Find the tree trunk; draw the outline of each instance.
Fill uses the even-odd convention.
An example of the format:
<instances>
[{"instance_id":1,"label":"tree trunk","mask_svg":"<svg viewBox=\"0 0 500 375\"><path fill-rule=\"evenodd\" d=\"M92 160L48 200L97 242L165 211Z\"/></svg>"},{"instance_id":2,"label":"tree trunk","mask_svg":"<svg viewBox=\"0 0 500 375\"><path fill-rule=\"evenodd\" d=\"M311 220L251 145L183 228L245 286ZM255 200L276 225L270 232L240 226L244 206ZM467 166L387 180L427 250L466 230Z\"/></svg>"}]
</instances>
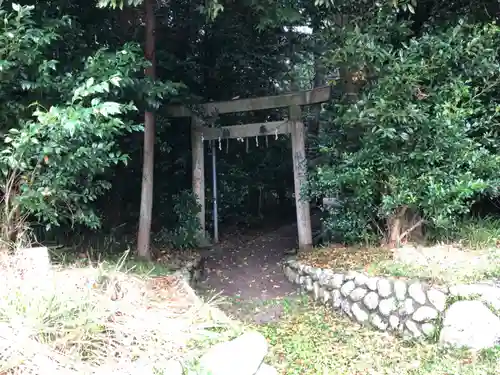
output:
<instances>
[{"instance_id":1,"label":"tree trunk","mask_svg":"<svg viewBox=\"0 0 500 375\"><path fill-rule=\"evenodd\" d=\"M325 68L322 61L323 47L322 42L318 42L321 40L319 35L315 38L317 43L315 47L314 56L314 78L313 87L315 88L323 86L326 84L325 75ZM314 119L310 122L308 132L310 134L314 137L317 137L319 132L320 116L322 106L321 102L312 106L312 111L314 115ZM318 34L321 32L319 20L315 20L315 25L313 29L313 35Z\"/></svg>"},{"instance_id":2,"label":"tree trunk","mask_svg":"<svg viewBox=\"0 0 500 375\"><path fill-rule=\"evenodd\" d=\"M144 140L143 163L143 170L140 211L137 252L138 256L142 258L151 259L150 244L150 235L152 216L153 192L154 156L155 134L155 120L154 113L150 111L146 111L144 121ZM146 69L145 74L153 79L155 78L155 25L154 0L145 0L146 33L145 40L145 58L150 61L151 65Z\"/></svg>"},{"instance_id":3,"label":"tree trunk","mask_svg":"<svg viewBox=\"0 0 500 375\"><path fill-rule=\"evenodd\" d=\"M423 237L422 227L425 221L419 214L419 213L411 209L407 206L401 206L387 221L387 235L386 242L389 247L394 248L406 243L411 240L422 241L424 236Z\"/></svg>"}]
</instances>

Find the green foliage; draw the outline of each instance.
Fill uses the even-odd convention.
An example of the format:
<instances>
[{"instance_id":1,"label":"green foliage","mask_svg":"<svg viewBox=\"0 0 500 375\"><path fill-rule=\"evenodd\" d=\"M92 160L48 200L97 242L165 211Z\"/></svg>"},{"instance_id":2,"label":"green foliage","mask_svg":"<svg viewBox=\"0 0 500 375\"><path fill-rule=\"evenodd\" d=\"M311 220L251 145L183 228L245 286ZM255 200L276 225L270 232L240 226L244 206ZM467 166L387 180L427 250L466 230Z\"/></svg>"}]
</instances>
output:
<instances>
[{"instance_id":1,"label":"green foliage","mask_svg":"<svg viewBox=\"0 0 500 375\"><path fill-rule=\"evenodd\" d=\"M459 242L465 247L471 249L479 249L496 248L500 240L500 221L497 217L491 216L484 217L473 217L462 220L453 228L446 228L430 234L432 239L443 239L452 242Z\"/></svg>"},{"instance_id":2,"label":"green foliage","mask_svg":"<svg viewBox=\"0 0 500 375\"><path fill-rule=\"evenodd\" d=\"M325 131L321 151L330 155L331 164L319 167L315 174L313 185L316 192L341 197L342 205L332 211L333 218L331 225L350 241L362 239L386 225L388 233L381 233L393 239L391 223L402 216L406 210L416 213L431 227L440 228L453 226L461 215L468 213L472 203L483 194L495 194L500 170L497 135L499 113L496 94L500 80L500 65L498 61L499 28L491 24L468 24L464 22L442 29L430 29L421 36L405 40L409 32L408 26L381 10L374 21L363 27L344 30L342 45L330 54L328 62L334 66L344 66L354 72L364 71L368 76L358 82L357 100L353 103L343 103L330 107L331 127ZM401 239L402 233L398 231L395 236Z\"/></svg>"},{"instance_id":3,"label":"green foliage","mask_svg":"<svg viewBox=\"0 0 500 375\"><path fill-rule=\"evenodd\" d=\"M194 248L198 245L200 225L197 215L200 211L200 206L198 205L193 193L190 191L182 191L181 193L174 196L172 209L175 220L175 225L172 225L173 229L165 228L159 232L155 240L162 245L166 245L176 249L185 249Z\"/></svg>"},{"instance_id":4,"label":"green foliage","mask_svg":"<svg viewBox=\"0 0 500 375\"><path fill-rule=\"evenodd\" d=\"M0 8L0 17L3 22L0 38L0 116L3 131L7 127L17 126L17 117L29 115L26 106L35 96L39 100L43 92L45 96L52 86L53 73L57 66L57 61L46 57L50 46L60 38L61 29L67 27L69 20L66 16L59 20L49 20L41 26L34 21L34 7L12 4L12 9Z\"/></svg>"},{"instance_id":5,"label":"green foliage","mask_svg":"<svg viewBox=\"0 0 500 375\"><path fill-rule=\"evenodd\" d=\"M128 158L118 147L117 140L125 134L143 129L129 116L137 111L137 107L148 108L157 108L166 94L176 93L176 85L142 78L143 70L149 65L142 56L141 48L134 44L125 44L122 49L115 52L102 48L86 59L81 67L70 72L58 68L56 60L47 59L47 51L54 41L60 38L57 30L71 25L70 20L56 21L43 18L39 23L34 20L33 7L23 7L13 4L13 11L3 10L5 32L0 33L0 49L3 53L0 63L2 76L0 91L2 114L10 116L4 147L0 154L0 163L5 181L14 181L14 184L3 183L3 193L9 200L11 207L50 226L65 223L80 223L96 229L99 225L99 219L90 204L111 187L108 178L109 169L118 164L127 162ZM33 98L38 99L29 105Z\"/></svg>"},{"instance_id":6,"label":"green foliage","mask_svg":"<svg viewBox=\"0 0 500 375\"><path fill-rule=\"evenodd\" d=\"M89 79L85 85L76 89L72 105L60 107L53 106L46 111L39 107L34 113L35 120L27 121L18 129L10 129L9 134L4 140L7 145L1 154L0 162L4 165L4 175L8 175L10 171L20 175L18 203L23 210L35 215L39 221L55 225L68 220L77 223L83 223L93 228L98 226L99 221L88 204L110 187L109 183L100 177L109 167L120 162L126 162L127 157L115 148L115 138L125 132L141 128L117 117L137 108L132 104L123 105L116 102L103 101L94 95L107 91L109 85L118 85L117 80L94 83L94 79ZM82 101L91 95L94 97L89 106L83 105Z\"/></svg>"}]
</instances>

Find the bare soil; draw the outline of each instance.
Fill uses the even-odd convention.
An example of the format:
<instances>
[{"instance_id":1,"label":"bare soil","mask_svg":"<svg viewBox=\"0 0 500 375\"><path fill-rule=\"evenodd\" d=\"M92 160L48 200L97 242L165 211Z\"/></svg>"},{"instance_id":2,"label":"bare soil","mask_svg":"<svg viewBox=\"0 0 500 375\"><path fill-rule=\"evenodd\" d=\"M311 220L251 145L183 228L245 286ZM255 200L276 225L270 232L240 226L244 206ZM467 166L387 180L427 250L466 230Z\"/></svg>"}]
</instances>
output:
<instances>
[{"instance_id":1,"label":"bare soil","mask_svg":"<svg viewBox=\"0 0 500 375\"><path fill-rule=\"evenodd\" d=\"M225 303L221 304L220 308L233 317L241 320L258 324L278 320L283 313L283 300L298 298L297 288L285 279L280 263L286 257L286 253L297 247L297 230L296 225L285 225L271 232L260 234L254 237L231 236L205 253L207 276L202 286L205 294L212 295L216 294L222 296Z\"/></svg>"}]
</instances>

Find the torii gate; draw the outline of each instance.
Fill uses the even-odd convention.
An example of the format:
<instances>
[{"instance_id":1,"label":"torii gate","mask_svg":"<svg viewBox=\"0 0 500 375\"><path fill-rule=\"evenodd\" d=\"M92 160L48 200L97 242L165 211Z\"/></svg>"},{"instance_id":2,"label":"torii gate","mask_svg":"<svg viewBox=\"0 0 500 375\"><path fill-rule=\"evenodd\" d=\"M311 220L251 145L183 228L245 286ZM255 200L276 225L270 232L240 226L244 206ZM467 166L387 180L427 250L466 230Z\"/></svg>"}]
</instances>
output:
<instances>
[{"instance_id":1,"label":"torii gate","mask_svg":"<svg viewBox=\"0 0 500 375\"><path fill-rule=\"evenodd\" d=\"M312 236L309 201L301 199L301 193L307 182L307 168L305 148L305 127L302 121L302 106L326 102L330 100L331 90L330 86L326 86L306 91L301 91L282 95L242 99L220 102L211 102L201 105L201 109L207 117L217 114L224 114L236 112L242 112L289 107L289 116L287 120L227 126L216 128L204 126L203 121L187 108L181 105L171 105L167 107L170 117L191 117L192 167L192 176L193 190L200 206L199 220L203 236L205 236L205 185L204 162L204 150L203 141L263 136L281 134L291 134L297 221L299 250L308 250L312 248Z\"/></svg>"}]
</instances>

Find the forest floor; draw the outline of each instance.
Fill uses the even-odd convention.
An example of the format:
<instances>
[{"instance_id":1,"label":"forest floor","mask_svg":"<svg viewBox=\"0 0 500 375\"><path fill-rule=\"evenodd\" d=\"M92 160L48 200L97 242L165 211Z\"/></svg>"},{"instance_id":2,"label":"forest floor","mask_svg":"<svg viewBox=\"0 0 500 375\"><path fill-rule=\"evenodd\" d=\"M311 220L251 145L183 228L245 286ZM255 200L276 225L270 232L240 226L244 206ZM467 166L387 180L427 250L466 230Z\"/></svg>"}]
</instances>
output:
<instances>
[{"instance_id":1,"label":"forest floor","mask_svg":"<svg viewBox=\"0 0 500 375\"><path fill-rule=\"evenodd\" d=\"M285 256L285 252L296 247L296 225L286 225L276 230L245 239L230 237L205 253L207 277L203 285L205 296L216 295L222 297L221 308L236 318L248 322L260 324L278 320L283 313L283 305L279 302L285 298L289 299L298 298L297 288L286 280L280 265Z\"/></svg>"}]
</instances>

